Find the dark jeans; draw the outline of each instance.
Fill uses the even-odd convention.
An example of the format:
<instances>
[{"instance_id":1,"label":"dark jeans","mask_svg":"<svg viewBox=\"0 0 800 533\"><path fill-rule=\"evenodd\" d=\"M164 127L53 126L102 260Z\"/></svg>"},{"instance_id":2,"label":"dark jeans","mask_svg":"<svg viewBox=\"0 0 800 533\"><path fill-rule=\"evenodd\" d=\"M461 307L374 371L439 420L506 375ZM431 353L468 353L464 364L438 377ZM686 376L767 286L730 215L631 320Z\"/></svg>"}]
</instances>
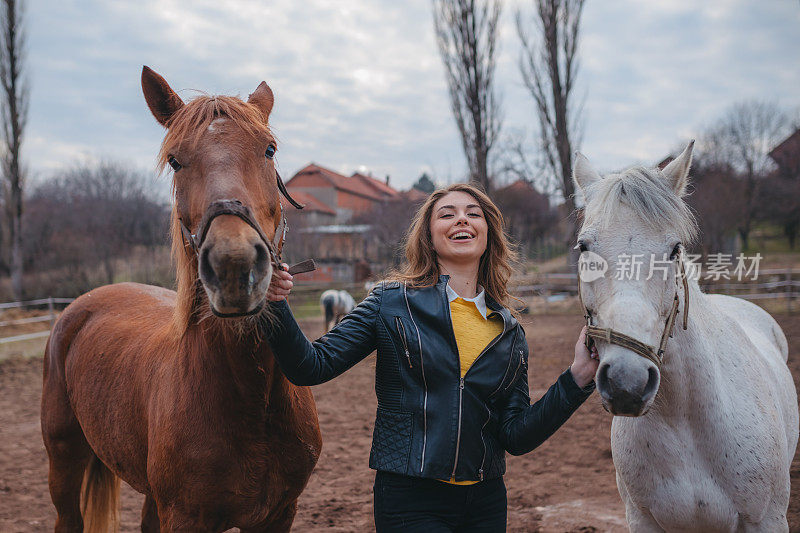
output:
<instances>
[{"instance_id":1,"label":"dark jeans","mask_svg":"<svg viewBox=\"0 0 800 533\"><path fill-rule=\"evenodd\" d=\"M507 497L503 478L483 481L473 485L454 485L431 479L412 477L377 471L374 486L374 514L377 533L410 532L438 533L471 532L499 533L506 531Z\"/></svg>"}]
</instances>

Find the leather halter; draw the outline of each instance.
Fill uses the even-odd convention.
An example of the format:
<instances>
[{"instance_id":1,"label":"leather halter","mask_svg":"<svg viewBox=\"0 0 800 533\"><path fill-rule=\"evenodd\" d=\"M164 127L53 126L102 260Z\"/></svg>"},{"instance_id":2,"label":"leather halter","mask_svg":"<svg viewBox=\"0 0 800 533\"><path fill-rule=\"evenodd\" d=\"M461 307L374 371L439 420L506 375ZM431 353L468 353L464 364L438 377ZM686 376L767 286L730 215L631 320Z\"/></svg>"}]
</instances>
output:
<instances>
[{"instance_id":1,"label":"leather halter","mask_svg":"<svg viewBox=\"0 0 800 533\"><path fill-rule=\"evenodd\" d=\"M286 239L288 226L282 204L279 202L281 213L280 222L275 231L274 239L271 243L261 227L252 215L251 210L238 199L221 199L211 203L198 224L197 229L193 232L187 227L183 220L179 218L183 238L197 256L205 240L211 222L220 215L233 215L241 219L254 229L268 250L271 261L275 268L281 269L281 252ZM307 259L292 266L287 270L292 275L312 271L316 269L313 259ZM276 170L276 176L280 193L297 209L302 209L306 206L295 201L288 192L280 176Z\"/></svg>"},{"instance_id":2,"label":"leather halter","mask_svg":"<svg viewBox=\"0 0 800 533\"><path fill-rule=\"evenodd\" d=\"M593 318L592 313L586 306L582 297L580 276L578 280L578 293L587 323L587 329L585 339L585 345L591 350L595 341L603 341L626 348L651 361L659 368L663 362L663 357L667 342L672 335L679 306L679 293L678 277L682 280L684 296L683 317L683 329L687 330L688 322L689 290L683 260L682 250L676 258L679 273L675 276L676 286L672 307L668 315L660 341L657 349L634 338L609 328L601 328L592 324Z\"/></svg>"},{"instance_id":3,"label":"leather halter","mask_svg":"<svg viewBox=\"0 0 800 533\"><path fill-rule=\"evenodd\" d=\"M253 228L267 247L274 263L279 264L280 253L285 235L286 225L281 205L281 222L275 232L275 242L270 242L267 238L259 224L255 221L249 208L237 199L222 199L214 201L210 204L201 219L195 232L191 232L181 218L179 219L184 239L190 244L194 252L198 254L207 235L210 224L217 217L223 215L232 215L237 216ZM285 228L283 232L278 231L281 225Z\"/></svg>"}]
</instances>

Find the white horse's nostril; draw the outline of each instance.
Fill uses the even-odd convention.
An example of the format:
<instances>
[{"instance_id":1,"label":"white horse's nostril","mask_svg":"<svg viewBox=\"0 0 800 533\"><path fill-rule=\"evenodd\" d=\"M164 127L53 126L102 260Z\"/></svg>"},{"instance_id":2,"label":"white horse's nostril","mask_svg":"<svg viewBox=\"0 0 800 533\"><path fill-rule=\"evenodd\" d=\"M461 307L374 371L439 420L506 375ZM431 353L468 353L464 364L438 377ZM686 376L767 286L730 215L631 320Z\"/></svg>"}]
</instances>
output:
<instances>
[{"instance_id":1,"label":"white horse's nostril","mask_svg":"<svg viewBox=\"0 0 800 533\"><path fill-rule=\"evenodd\" d=\"M644 391L642 395L642 401L646 403L652 399L657 393L660 381L660 377L659 372L657 368L653 366L648 368L648 381L645 387Z\"/></svg>"}]
</instances>

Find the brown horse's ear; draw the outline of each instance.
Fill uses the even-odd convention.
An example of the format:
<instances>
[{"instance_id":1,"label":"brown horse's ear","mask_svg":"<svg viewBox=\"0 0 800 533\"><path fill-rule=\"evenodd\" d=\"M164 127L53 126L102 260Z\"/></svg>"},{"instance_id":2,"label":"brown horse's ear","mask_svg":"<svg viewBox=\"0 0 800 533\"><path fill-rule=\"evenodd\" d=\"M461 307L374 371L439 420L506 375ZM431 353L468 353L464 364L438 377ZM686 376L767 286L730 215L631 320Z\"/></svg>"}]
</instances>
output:
<instances>
[{"instance_id":1,"label":"brown horse's ear","mask_svg":"<svg viewBox=\"0 0 800 533\"><path fill-rule=\"evenodd\" d=\"M144 96L149 108L156 119L159 123L166 127L170 119L184 104L180 98L170 87L164 78L148 67L143 65L141 80Z\"/></svg>"},{"instance_id":2,"label":"brown horse's ear","mask_svg":"<svg viewBox=\"0 0 800 533\"><path fill-rule=\"evenodd\" d=\"M274 104L274 96L272 91L266 82L262 81L254 92L249 95L248 102L249 103L256 106L263 114L267 120Z\"/></svg>"}]
</instances>

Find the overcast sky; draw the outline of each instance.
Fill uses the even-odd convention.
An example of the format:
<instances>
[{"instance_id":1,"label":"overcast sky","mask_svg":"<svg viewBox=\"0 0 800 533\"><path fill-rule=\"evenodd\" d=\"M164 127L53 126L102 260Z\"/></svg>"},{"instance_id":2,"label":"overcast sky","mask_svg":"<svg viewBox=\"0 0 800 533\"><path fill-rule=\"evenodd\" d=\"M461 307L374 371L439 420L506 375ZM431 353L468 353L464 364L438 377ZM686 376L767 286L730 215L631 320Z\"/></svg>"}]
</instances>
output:
<instances>
[{"instance_id":1,"label":"overcast sky","mask_svg":"<svg viewBox=\"0 0 800 533\"><path fill-rule=\"evenodd\" d=\"M280 142L279 167L286 178L311 161L344 173L365 169L377 176L391 175L391 184L405 189L425 170L441 182L459 180L465 173L465 164L450 109L443 71L434 38L430 0L279 1L275 0L180 1L35 0L27 3L28 67L32 96L24 157L36 181L85 158L112 158L152 172L163 131L151 116L141 95L140 74L144 63L163 75L186 101L199 91L247 96L264 79L277 95L271 124ZM585 97L585 132L581 149L599 169L613 169L636 162L655 162L716 117L733 102L747 98L769 99L795 111L800 105L800 4L795 0L660 0L653 2L630 0L587 0L582 22L580 90ZM516 8L530 9L530 0L507 1L503 12L497 87L502 96L506 131L526 131L532 139L535 116L516 66L519 52L513 17Z\"/></svg>"}]
</instances>

